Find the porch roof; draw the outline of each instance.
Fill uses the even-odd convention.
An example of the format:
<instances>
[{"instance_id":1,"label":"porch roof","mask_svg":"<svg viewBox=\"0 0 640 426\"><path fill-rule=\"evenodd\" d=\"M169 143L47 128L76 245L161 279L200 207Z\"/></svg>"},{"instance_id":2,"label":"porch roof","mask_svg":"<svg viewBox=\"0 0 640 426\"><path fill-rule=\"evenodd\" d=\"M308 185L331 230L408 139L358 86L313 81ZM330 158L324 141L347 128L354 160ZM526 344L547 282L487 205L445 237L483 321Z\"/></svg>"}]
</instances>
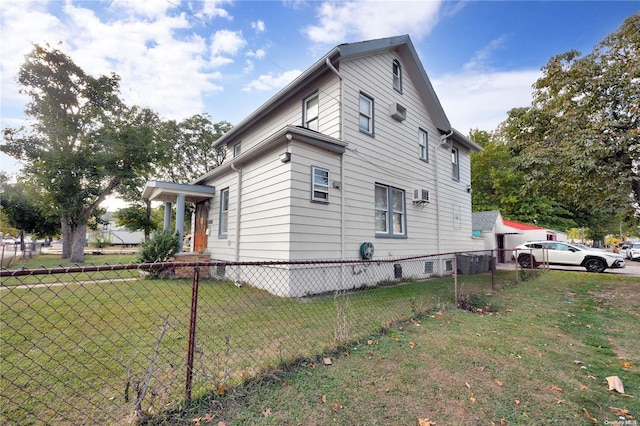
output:
<instances>
[{"instance_id":1,"label":"porch roof","mask_svg":"<svg viewBox=\"0 0 640 426\"><path fill-rule=\"evenodd\" d=\"M209 199L213 197L215 193L215 187L208 185L180 184L171 182L157 181L150 181L145 184L143 192L143 198L151 201L176 202L178 195L185 195L185 202L195 203Z\"/></svg>"}]
</instances>

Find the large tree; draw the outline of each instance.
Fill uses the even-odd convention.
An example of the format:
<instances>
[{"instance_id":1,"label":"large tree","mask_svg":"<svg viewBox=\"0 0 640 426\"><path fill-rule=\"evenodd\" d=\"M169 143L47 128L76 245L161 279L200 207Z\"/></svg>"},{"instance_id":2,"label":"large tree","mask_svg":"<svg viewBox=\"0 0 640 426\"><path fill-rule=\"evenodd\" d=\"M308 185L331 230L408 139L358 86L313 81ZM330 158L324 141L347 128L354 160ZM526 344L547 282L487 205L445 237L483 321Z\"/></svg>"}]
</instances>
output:
<instances>
[{"instance_id":1,"label":"large tree","mask_svg":"<svg viewBox=\"0 0 640 426\"><path fill-rule=\"evenodd\" d=\"M34 45L32 51L27 55L18 75L18 81L31 100L25 108L26 115L32 119L29 128L5 128L3 151L25 163L24 172L45 191L59 212L63 241L63 257L75 262L83 262L87 224L100 203L124 182L149 169L154 160L154 132L158 123L157 115L148 109L126 106L119 97L119 77L114 74L95 78L87 74L63 52L50 46Z\"/></svg>"},{"instance_id":2,"label":"large tree","mask_svg":"<svg viewBox=\"0 0 640 426\"><path fill-rule=\"evenodd\" d=\"M556 198L561 197L567 206L576 206L584 212L595 211L609 215L618 214L622 211L630 215L640 203L640 178L638 164L640 157L640 14L635 14L624 21L620 28L598 44L590 54L583 56L575 50L553 57L542 70L543 76L534 84L534 97L531 107L511 110L503 128L505 138L509 140L509 148L523 174L523 183L527 191Z\"/></svg>"}]
</instances>

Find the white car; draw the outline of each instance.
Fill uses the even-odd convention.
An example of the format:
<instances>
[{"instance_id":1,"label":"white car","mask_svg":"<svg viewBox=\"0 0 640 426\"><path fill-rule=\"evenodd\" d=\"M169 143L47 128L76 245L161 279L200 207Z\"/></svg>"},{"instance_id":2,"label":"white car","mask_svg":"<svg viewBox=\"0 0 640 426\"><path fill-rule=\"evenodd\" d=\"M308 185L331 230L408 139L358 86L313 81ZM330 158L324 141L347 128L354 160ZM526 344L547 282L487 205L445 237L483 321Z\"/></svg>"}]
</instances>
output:
<instances>
[{"instance_id":1,"label":"white car","mask_svg":"<svg viewBox=\"0 0 640 426\"><path fill-rule=\"evenodd\" d=\"M608 268L626 268L624 256L617 254L601 250L586 248L573 244L565 242L549 241L531 241L515 247L512 258L517 261L520 266L524 268L530 268L545 263L552 265L583 266L590 272L602 272Z\"/></svg>"},{"instance_id":2,"label":"white car","mask_svg":"<svg viewBox=\"0 0 640 426\"><path fill-rule=\"evenodd\" d=\"M625 254L627 259L632 260L640 260L640 243L632 243L627 247L626 252Z\"/></svg>"}]
</instances>

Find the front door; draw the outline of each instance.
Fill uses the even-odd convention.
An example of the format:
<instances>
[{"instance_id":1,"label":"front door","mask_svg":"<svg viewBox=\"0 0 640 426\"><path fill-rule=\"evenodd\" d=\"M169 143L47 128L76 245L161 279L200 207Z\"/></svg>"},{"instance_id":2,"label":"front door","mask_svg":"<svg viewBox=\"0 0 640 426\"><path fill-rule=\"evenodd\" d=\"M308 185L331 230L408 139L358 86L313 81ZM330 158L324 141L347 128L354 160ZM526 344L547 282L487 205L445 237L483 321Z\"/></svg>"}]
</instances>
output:
<instances>
[{"instance_id":1,"label":"front door","mask_svg":"<svg viewBox=\"0 0 640 426\"><path fill-rule=\"evenodd\" d=\"M207 246L207 230L209 207L209 201L201 202L196 204L195 218L194 247L194 253L205 253Z\"/></svg>"}]
</instances>

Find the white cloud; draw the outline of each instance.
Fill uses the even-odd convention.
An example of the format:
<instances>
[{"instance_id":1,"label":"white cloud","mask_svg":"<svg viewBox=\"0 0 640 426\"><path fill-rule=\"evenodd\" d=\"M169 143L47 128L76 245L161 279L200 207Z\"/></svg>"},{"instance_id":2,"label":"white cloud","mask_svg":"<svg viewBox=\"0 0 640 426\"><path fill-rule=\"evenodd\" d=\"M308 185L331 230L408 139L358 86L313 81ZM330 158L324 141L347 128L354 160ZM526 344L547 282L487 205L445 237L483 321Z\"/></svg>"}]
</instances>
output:
<instances>
[{"instance_id":1,"label":"white cloud","mask_svg":"<svg viewBox=\"0 0 640 426\"><path fill-rule=\"evenodd\" d=\"M196 16L204 18L212 18L219 17L231 20L232 17L227 10L221 7L224 3L232 3L229 1L215 1L209 0L201 3L203 8Z\"/></svg>"},{"instance_id":2,"label":"white cloud","mask_svg":"<svg viewBox=\"0 0 640 426\"><path fill-rule=\"evenodd\" d=\"M250 51L245 54L249 57L254 57L260 59L266 56L266 54L265 50L261 49L257 49L256 51Z\"/></svg>"},{"instance_id":3,"label":"white cloud","mask_svg":"<svg viewBox=\"0 0 640 426\"><path fill-rule=\"evenodd\" d=\"M246 42L243 37L241 32L237 31L221 30L213 34L211 41L211 52L214 56L221 53L228 54L237 54L239 50L245 46Z\"/></svg>"},{"instance_id":4,"label":"white cloud","mask_svg":"<svg viewBox=\"0 0 640 426\"><path fill-rule=\"evenodd\" d=\"M253 28L256 32L260 33L265 31L265 23L261 20L257 20L259 21L252 22L251 24L252 30Z\"/></svg>"},{"instance_id":5,"label":"white cloud","mask_svg":"<svg viewBox=\"0 0 640 426\"><path fill-rule=\"evenodd\" d=\"M465 72L458 74L449 74L439 78L431 80L443 108L452 126L467 135L470 129L491 131L495 130L499 124L507 118L507 112L513 108L531 105L532 84L541 76L541 72L537 70L521 70L509 72L491 72L485 73Z\"/></svg>"},{"instance_id":6,"label":"white cloud","mask_svg":"<svg viewBox=\"0 0 640 426\"><path fill-rule=\"evenodd\" d=\"M473 56L462 68L466 71L480 71L491 68L489 62L494 51L498 50L504 43L506 36L503 35L493 40L486 46L482 49L476 52Z\"/></svg>"},{"instance_id":7,"label":"white cloud","mask_svg":"<svg viewBox=\"0 0 640 426\"><path fill-rule=\"evenodd\" d=\"M438 13L442 1L367 1L323 2L317 9L318 24L305 28L304 32L313 42L325 44L336 44L351 40L373 39L410 33L413 38L419 39L429 34L438 21Z\"/></svg>"},{"instance_id":8,"label":"white cloud","mask_svg":"<svg viewBox=\"0 0 640 426\"><path fill-rule=\"evenodd\" d=\"M278 75L271 73L265 75L261 75L258 79L251 82L242 88L242 92L266 91L283 88L301 74L301 70L291 70Z\"/></svg>"},{"instance_id":9,"label":"white cloud","mask_svg":"<svg viewBox=\"0 0 640 426\"><path fill-rule=\"evenodd\" d=\"M170 2L162 2L151 0L140 0L136 1L126 0L112 0L110 7L116 11L120 10L129 15L137 15L149 18L157 18L164 15L167 10L174 7Z\"/></svg>"}]
</instances>

